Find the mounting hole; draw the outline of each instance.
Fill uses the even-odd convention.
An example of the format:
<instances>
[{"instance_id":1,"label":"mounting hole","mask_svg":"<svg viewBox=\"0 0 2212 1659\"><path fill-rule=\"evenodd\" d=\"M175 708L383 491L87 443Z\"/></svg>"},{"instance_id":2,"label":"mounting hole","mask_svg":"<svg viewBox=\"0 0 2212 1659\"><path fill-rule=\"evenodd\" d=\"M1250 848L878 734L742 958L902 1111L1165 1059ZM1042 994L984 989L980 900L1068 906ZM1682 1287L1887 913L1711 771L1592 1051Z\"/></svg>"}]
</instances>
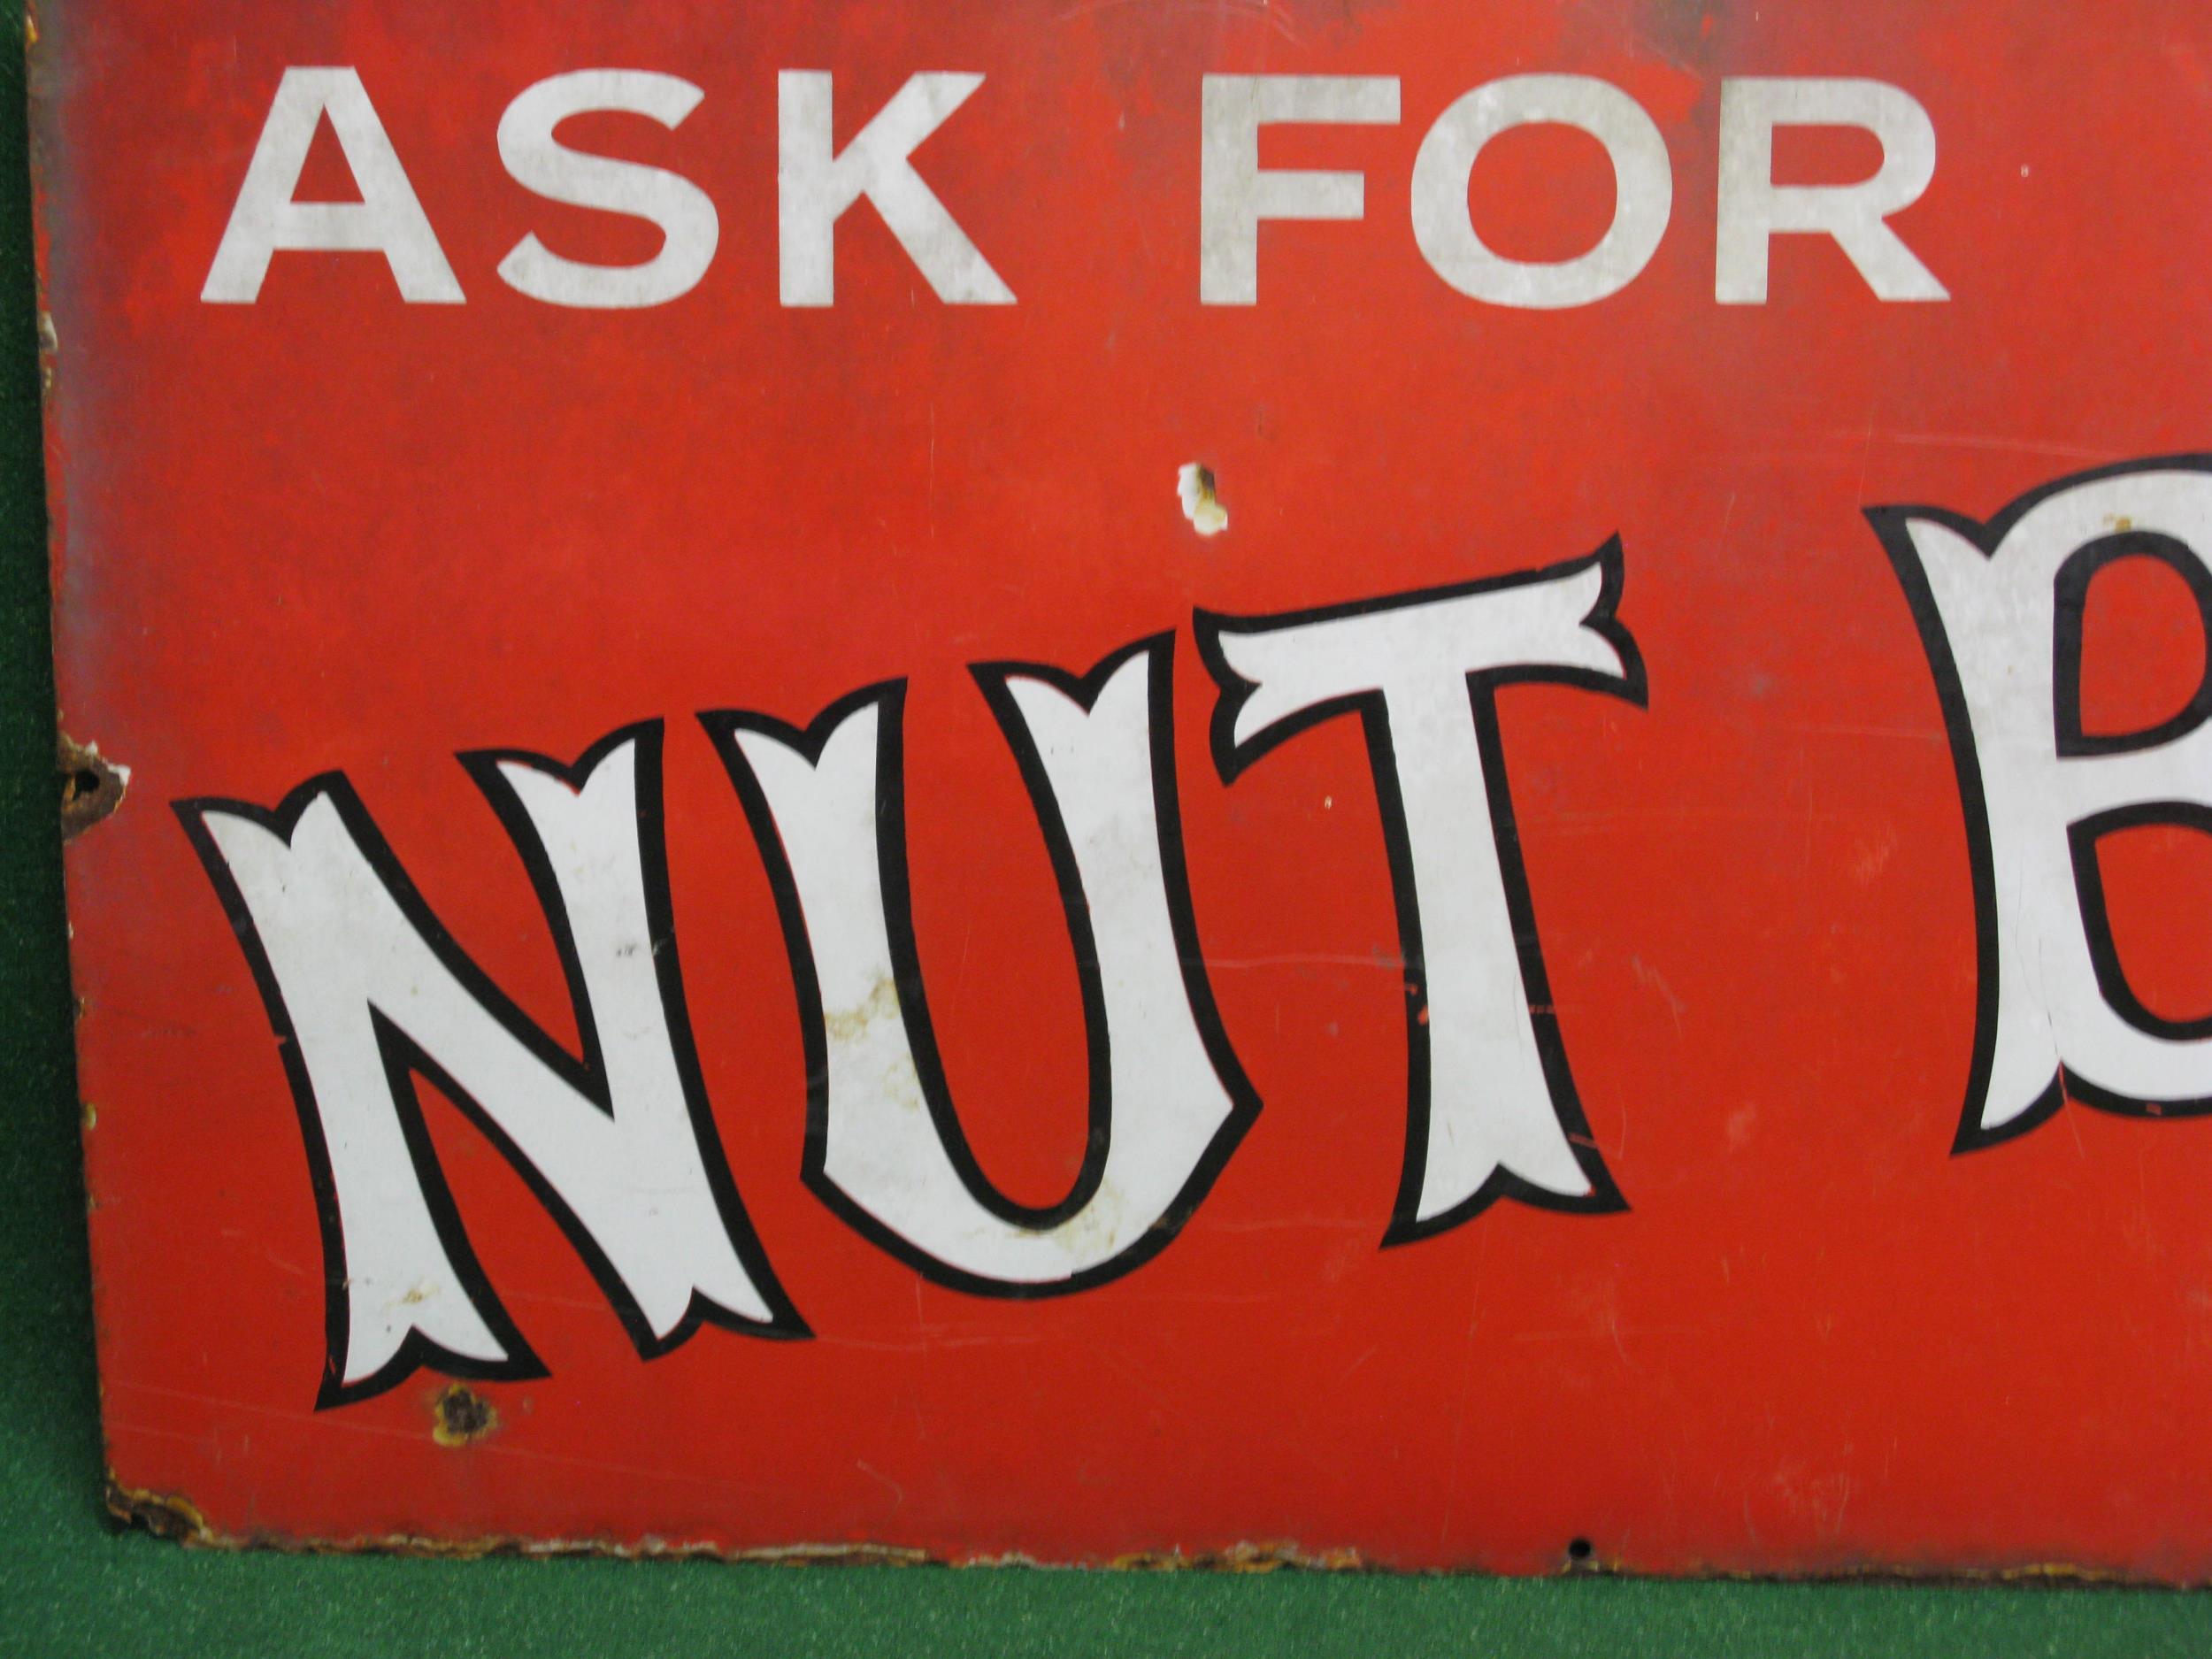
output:
<instances>
[{"instance_id":1,"label":"mounting hole","mask_svg":"<svg viewBox=\"0 0 2212 1659\"><path fill-rule=\"evenodd\" d=\"M91 746L77 746L63 734L57 741L60 819L65 841L110 816L120 803L128 771L104 760Z\"/></svg>"},{"instance_id":2,"label":"mounting hole","mask_svg":"<svg viewBox=\"0 0 2212 1659\"><path fill-rule=\"evenodd\" d=\"M1584 1537L1576 1537L1570 1540L1565 1550L1570 1563L1578 1566L1586 1565L1591 1562L1594 1555L1594 1546L1588 1539Z\"/></svg>"}]
</instances>

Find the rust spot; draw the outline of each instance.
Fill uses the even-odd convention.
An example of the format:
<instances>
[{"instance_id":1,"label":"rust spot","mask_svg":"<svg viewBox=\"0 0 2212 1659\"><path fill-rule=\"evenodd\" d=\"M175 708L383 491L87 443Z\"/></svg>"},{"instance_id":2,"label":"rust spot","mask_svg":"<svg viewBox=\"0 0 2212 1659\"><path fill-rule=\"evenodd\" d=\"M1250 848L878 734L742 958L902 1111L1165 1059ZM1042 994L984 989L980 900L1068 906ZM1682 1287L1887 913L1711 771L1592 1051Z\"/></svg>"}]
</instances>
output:
<instances>
[{"instance_id":1,"label":"rust spot","mask_svg":"<svg viewBox=\"0 0 2212 1659\"><path fill-rule=\"evenodd\" d=\"M754 1563L771 1567L910 1566L930 1564L933 1559L918 1548L870 1544L805 1544L785 1547L726 1549L703 1543L672 1542L654 1538L630 1544L602 1538L536 1539L505 1533L450 1540L411 1534L300 1539L263 1532L230 1537L216 1536L196 1540L230 1549L265 1549L290 1554L377 1553L420 1559L478 1559L494 1556L534 1557L590 1556L626 1559L700 1559Z\"/></svg>"},{"instance_id":2,"label":"rust spot","mask_svg":"<svg viewBox=\"0 0 2212 1659\"><path fill-rule=\"evenodd\" d=\"M1234 1573L1267 1573L1286 1569L1340 1572L1367 1571L1370 1565L1357 1551L1349 1548L1308 1553L1291 1541L1243 1541L1219 1551L1189 1556L1180 1552L1141 1551L1115 1557L1107 1564L1114 1571L1210 1571Z\"/></svg>"},{"instance_id":3,"label":"rust spot","mask_svg":"<svg viewBox=\"0 0 2212 1659\"><path fill-rule=\"evenodd\" d=\"M199 1509L180 1494L157 1493L123 1486L110 1474L106 1486L104 1502L108 1512L121 1527L139 1526L157 1538L188 1543L213 1542L213 1536Z\"/></svg>"},{"instance_id":4,"label":"rust spot","mask_svg":"<svg viewBox=\"0 0 2212 1659\"><path fill-rule=\"evenodd\" d=\"M887 975L879 978L864 1002L849 1009L829 1010L823 1015L826 1033L831 1040L841 1043L856 1043L864 1040L878 1021L899 1019L902 1010L895 979Z\"/></svg>"},{"instance_id":5,"label":"rust spot","mask_svg":"<svg viewBox=\"0 0 2212 1659\"><path fill-rule=\"evenodd\" d=\"M700 1559L794 1567L885 1566L1010 1570L1048 1565L1021 1555L943 1556L914 1548L872 1543L805 1543L780 1547L733 1548L650 1537L632 1542L595 1536L536 1538L503 1533L454 1538L404 1533L300 1536L263 1530L227 1533L212 1528L195 1504L180 1495L124 1486L110 1472L105 1505L115 1521L190 1547L231 1551L262 1550L294 1555L370 1553L421 1558L599 1556L628 1559ZM2007 1585L2161 1590L2172 1586L2149 1578L2062 1563L2034 1563L1981 1569L1893 1563L1848 1564L1798 1572L1747 1572L1707 1563L1693 1563L1670 1577L1731 1582L1936 1586ZM1285 1570L1339 1572L1399 1571L1348 1548L1309 1553L1290 1541L1241 1542L1217 1552L1148 1551L1068 1564L1138 1571L1263 1573ZM1566 1549L1570 1575L1642 1578L1649 1576L1596 1556L1577 1557L1578 1538Z\"/></svg>"},{"instance_id":6,"label":"rust spot","mask_svg":"<svg viewBox=\"0 0 2212 1659\"><path fill-rule=\"evenodd\" d=\"M925 1550L906 1547L870 1544L805 1544L727 1552L710 1551L706 1553L721 1559L754 1561L773 1565L809 1567L863 1566L913 1566L932 1564L933 1558Z\"/></svg>"},{"instance_id":7,"label":"rust spot","mask_svg":"<svg viewBox=\"0 0 2212 1659\"><path fill-rule=\"evenodd\" d=\"M497 1431L500 1415L489 1401L466 1384L455 1382L436 1394L433 1401L433 1440L439 1445L450 1448L463 1447L482 1440Z\"/></svg>"},{"instance_id":8,"label":"rust spot","mask_svg":"<svg viewBox=\"0 0 2212 1659\"><path fill-rule=\"evenodd\" d=\"M122 803L129 776L129 769L103 757L96 744L78 745L65 733L57 733L57 765L61 785L60 811L63 838L67 842L112 814Z\"/></svg>"}]
</instances>

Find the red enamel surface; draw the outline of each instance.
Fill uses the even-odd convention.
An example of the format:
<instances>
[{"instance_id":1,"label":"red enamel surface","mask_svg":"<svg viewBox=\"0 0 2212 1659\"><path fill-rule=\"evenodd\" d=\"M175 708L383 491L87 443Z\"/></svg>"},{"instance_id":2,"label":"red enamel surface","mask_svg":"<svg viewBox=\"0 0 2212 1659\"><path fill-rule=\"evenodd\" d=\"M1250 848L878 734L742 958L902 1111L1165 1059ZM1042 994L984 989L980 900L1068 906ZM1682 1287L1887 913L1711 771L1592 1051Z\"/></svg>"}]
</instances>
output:
<instances>
[{"instance_id":1,"label":"red enamel surface","mask_svg":"<svg viewBox=\"0 0 2212 1659\"><path fill-rule=\"evenodd\" d=\"M1924 502L1977 517L2071 471L2205 446L2212 223L2202 211L2212 40L2201 6L1689 5L322 5L104 4L42 19L35 68L56 389L58 646L64 726L133 770L126 804L68 852L106 1430L120 1483L188 1498L223 1534L882 1544L1060 1560L1279 1540L1404 1566L1551 1571L1579 1537L1604 1561L1658 1571L2082 1564L2173 1578L2212 1573L2212 1124L2132 1121L2073 1106L2017 1141L1952 1156L1974 1025L1974 922L1959 793L1927 656L1864 505ZM814 1340L772 1343L711 1329L644 1363L563 1236L487 1141L434 1097L436 1146L487 1270L552 1376L486 1387L502 1426L466 1448L433 1443L430 1372L366 1403L316 1412L324 1307L314 1202L290 1099L246 962L167 803L210 794L273 804L312 773L342 768L453 934L554 1035L574 1040L557 960L520 864L454 752L512 744L564 757L644 718L665 720L669 860L689 1001L720 1136L753 1222ZM916 922L945 1062L978 1156L1015 1196L1064 1191L1083 1140L1081 1009L1049 867L1015 767L965 665L1010 657L1076 669L1171 626L1187 859L1214 994L1263 1111L1179 1240L1129 1278L1050 1302L991 1302L930 1285L849 1230L800 1185L805 1079L789 972L762 862L695 710L743 706L802 723L856 687L904 674ZM1504 747L1552 990L1594 1138L1631 1210L1583 1217L1505 1203L1432 1240L1381 1250L1405 1137L1402 983L1375 796L1355 722L1312 730L1226 787L1213 769L1191 614L1325 605L1578 557L1618 534L1649 708L1547 685L1501 693ZM1674 157L1674 218L1650 267L1612 300L1559 313L1500 311L1455 295L1420 260L1404 205L1420 134L1460 92L1528 68L1605 77L1649 110ZM1713 303L1715 130L1723 76L1866 73L1909 88L1939 134L1936 181L1896 224L1952 300L1881 305L1831 243L1783 240L1765 307ZM601 116L572 136L696 180L720 210L721 252L695 293L637 314L559 311L504 288L494 267L526 231L579 259L642 257L649 232L534 199L501 172L493 135L506 102L542 76L602 64L680 73L708 95L680 130ZM283 66L357 66L468 297L465 306L404 306L376 257L280 253L257 305L204 306L197 294ZM841 223L833 310L776 304L775 71L833 69L844 133L922 68L987 76L918 164L1019 303L945 307L865 206ZM1263 228L1258 306L1203 309L1196 293L1200 75L1210 72L1397 74L1402 125L1270 132L1265 165L1363 169L1365 221ZM1486 160L1474 195L1503 247L1571 252L1606 220L1607 173L1593 145L1532 140ZM2203 918L2201 849L2112 847L2116 927L2154 1002L2204 1010L2201 933L2158 913L2161 880ZM1210 465L1233 526L1202 541L1176 508L1175 468ZM2147 668L2185 696L2203 647L2186 629L2143 631ZM1847 177L1870 158L1843 142L1786 148L1792 176Z\"/></svg>"}]
</instances>

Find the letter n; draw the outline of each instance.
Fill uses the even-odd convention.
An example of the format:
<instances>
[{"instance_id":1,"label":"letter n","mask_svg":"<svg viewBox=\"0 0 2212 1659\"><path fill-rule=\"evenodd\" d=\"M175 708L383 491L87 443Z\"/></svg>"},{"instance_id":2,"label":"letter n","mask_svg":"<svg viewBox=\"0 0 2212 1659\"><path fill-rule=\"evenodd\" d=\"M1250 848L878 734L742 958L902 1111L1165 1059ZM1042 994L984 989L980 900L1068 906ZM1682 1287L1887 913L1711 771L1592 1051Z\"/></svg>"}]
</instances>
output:
<instances>
[{"instance_id":1,"label":"letter n","mask_svg":"<svg viewBox=\"0 0 2212 1659\"><path fill-rule=\"evenodd\" d=\"M505 1156L584 1259L643 1357L669 1352L704 1322L776 1337L807 1334L767 1266L718 1147L688 1029L669 909L660 822L660 728L657 723L617 731L570 767L519 752L462 756L531 874L569 985L582 1055L567 1054L490 980L433 915L342 774L311 779L272 812L222 799L179 801L175 808L224 903L260 987L290 1082L319 1207L326 1279L326 1360L319 1407L347 1403L391 1388L421 1365L457 1376L503 1379L545 1374L482 1271L437 1163L413 1080L426 1078Z\"/></svg>"}]
</instances>

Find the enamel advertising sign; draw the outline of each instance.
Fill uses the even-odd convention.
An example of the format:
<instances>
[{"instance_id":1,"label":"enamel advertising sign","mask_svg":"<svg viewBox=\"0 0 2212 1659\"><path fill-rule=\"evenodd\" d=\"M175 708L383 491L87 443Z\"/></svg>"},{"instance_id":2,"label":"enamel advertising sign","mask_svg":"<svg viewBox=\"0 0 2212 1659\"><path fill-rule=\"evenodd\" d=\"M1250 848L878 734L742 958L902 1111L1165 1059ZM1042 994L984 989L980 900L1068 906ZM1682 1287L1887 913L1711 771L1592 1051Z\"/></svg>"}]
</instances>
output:
<instances>
[{"instance_id":1,"label":"enamel advertising sign","mask_svg":"<svg viewBox=\"0 0 2212 1659\"><path fill-rule=\"evenodd\" d=\"M2212 1577L2212 18L2199 3L1425 0L548 5L55 0L32 44L70 910L111 1506L204 1543L1663 1572L2088 1572L2172 1581Z\"/></svg>"}]
</instances>

